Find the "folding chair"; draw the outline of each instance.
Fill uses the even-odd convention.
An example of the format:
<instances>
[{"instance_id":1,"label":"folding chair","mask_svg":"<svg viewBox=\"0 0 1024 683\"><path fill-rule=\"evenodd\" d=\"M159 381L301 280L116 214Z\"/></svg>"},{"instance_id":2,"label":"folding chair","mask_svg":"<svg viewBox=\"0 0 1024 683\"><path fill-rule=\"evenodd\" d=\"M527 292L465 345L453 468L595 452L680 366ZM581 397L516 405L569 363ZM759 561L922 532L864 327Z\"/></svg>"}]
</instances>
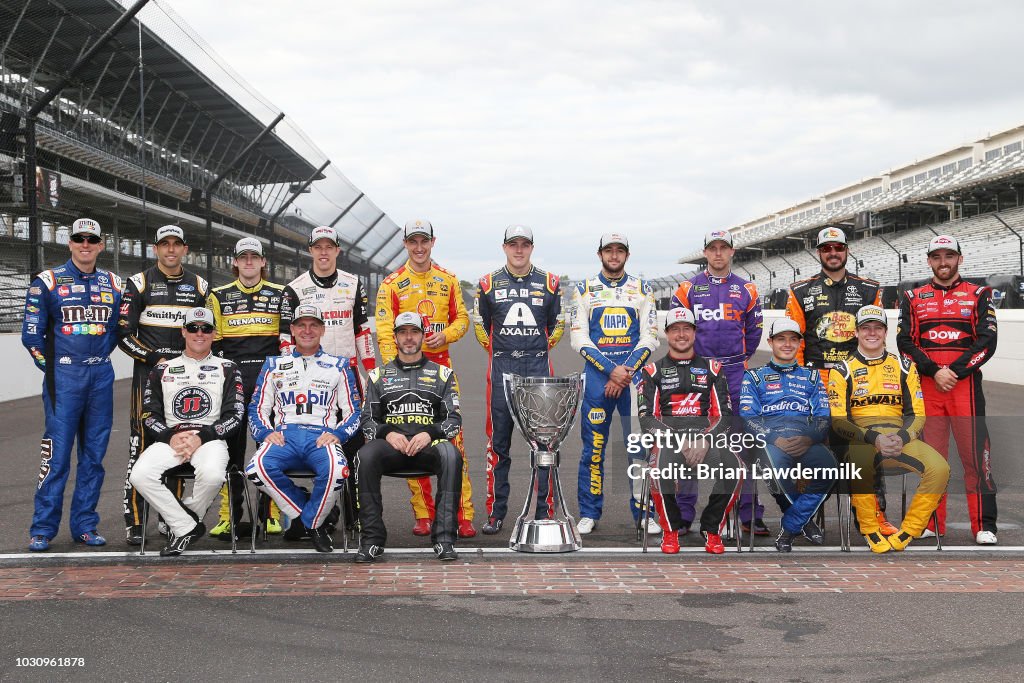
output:
<instances>
[{"instance_id":1,"label":"folding chair","mask_svg":"<svg viewBox=\"0 0 1024 683\"><path fill-rule=\"evenodd\" d=\"M237 554L237 540L232 479L231 473L239 471L234 465L229 464L226 474L230 526L229 531L231 538L231 554ZM195 479L195 471L190 463L183 464L165 471L160 479L165 486L173 480L183 481ZM144 499L142 511L142 541L140 546L139 555L145 555L148 518L148 514L150 507L149 502ZM241 478L245 504L251 515L252 506L249 491L243 474ZM250 553L255 553L255 537L250 542Z\"/></svg>"},{"instance_id":2,"label":"folding chair","mask_svg":"<svg viewBox=\"0 0 1024 683\"><path fill-rule=\"evenodd\" d=\"M901 469L888 469L882 468L882 476L897 476L901 477L902 490L901 491L901 518L905 517L907 508L907 483L906 476L912 473ZM933 511L931 517L932 523L935 527L936 531L935 538L936 543L935 548L938 552L942 550L942 543L940 534L938 532L939 529L937 511ZM855 514L852 507L852 499L851 497L850 512L847 522L847 535L848 539L852 539L852 519Z\"/></svg>"},{"instance_id":3,"label":"folding chair","mask_svg":"<svg viewBox=\"0 0 1024 683\"><path fill-rule=\"evenodd\" d=\"M641 496L642 515L636 526L637 540L642 542L642 552L647 554L649 545L649 534L647 528L650 517L650 511L652 494L651 487L653 483L653 479L648 468L642 481ZM727 523L725 537L729 540L735 539L737 552L742 552L741 534L738 533L739 529L738 504L733 504L727 512ZM695 519L693 523L699 523Z\"/></svg>"},{"instance_id":4,"label":"folding chair","mask_svg":"<svg viewBox=\"0 0 1024 683\"><path fill-rule=\"evenodd\" d=\"M343 533L342 553L347 553L348 549L348 533L346 529L346 508L347 484L343 484L339 491L339 498L337 504L340 511L339 522L335 529L341 528ZM315 479L317 474L310 469L286 470L283 474L287 477L293 480L298 479L307 479L311 481ZM266 542L267 538L266 525L261 523L259 526L262 530L262 541ZM254 523L252 533L252 542L255 547L257 527ZM301 523L298 518L294 518L290 523Z\"/></svg>"},{"instance_id":5,"label":"folding chair","mask_svg":"<svg viewBox=\"0 0 1024 683\"><path fill-rule=\"evenodd\" d=\"M843 497L849 498L849 494L841 491L838 482L818 508L814 516L817 525L824 531L825 527L825 507L828 496L835 496L837 507L838 528L840 539L840 551L845 552L850 552L849 519L844 520L844 512L851 509L851 503L843 504ZM758 487L758 480L753 479L753 508L757 507L759 498ZM754 551L754 535L751 531L749 535L749 551ZM778 482L774 482L776 486L783 490Z\"/></svg>"}]
</instances>

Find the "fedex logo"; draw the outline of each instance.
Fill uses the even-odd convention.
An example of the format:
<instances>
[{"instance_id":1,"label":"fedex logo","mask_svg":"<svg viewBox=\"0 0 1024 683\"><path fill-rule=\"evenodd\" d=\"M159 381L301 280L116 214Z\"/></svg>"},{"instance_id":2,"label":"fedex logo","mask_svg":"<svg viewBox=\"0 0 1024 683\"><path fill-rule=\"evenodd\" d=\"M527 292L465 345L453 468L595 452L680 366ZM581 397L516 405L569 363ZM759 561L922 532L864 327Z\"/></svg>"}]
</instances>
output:
<instances>
[{"instance_id":1,"label":"fedex logo","mask_svg":"<svg viewBox=\"0 0 1024 683\"><path fill-rule=\"evenodd\" d=\"M709 321L739 321L741 318L742 311L730 303L725 303L715 307L706 307L699 303L694 306L694 315L698 320Z\"/></svg>"}]
</instances>

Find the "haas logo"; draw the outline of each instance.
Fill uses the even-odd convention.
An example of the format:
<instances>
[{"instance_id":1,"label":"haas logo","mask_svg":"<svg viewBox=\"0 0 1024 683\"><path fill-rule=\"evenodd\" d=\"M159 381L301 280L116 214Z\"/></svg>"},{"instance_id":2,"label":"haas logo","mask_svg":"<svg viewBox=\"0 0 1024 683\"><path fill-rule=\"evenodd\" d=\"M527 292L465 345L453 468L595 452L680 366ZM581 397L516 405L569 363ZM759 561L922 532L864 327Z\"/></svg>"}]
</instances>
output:
<instances>
[{"instance_id":1,"label":"haas logo","mask_svg":"<svg viewBox=\"0 0 1024 683\"><path fill-rule=\"evenodd\" d=\"M701 394L697 393L689 393L685 394L672 396L670 400L671 414L674 416L695 416L701 414L701 408L700 404Z\"/></svg>"},{"instance_id":2,"label":"haas logo","mask_svg":"<svg viewBox=\"0 0 1024 683\"><path fill-rule=\"evenodd\" d=\"M926 339L942 344L960 340L964 335L963 331L956 330L947 326L941 326L928 330L925 334Z\"/></svg>"}]
</instances>

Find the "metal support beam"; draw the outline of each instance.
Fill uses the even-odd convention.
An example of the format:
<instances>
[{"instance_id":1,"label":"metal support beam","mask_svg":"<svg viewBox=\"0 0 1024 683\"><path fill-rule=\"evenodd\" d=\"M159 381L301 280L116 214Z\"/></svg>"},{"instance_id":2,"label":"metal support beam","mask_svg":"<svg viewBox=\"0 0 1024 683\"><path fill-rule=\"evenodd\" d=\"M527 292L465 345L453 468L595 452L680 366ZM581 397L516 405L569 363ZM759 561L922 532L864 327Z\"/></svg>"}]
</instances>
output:
<instances>
[{"instance_id":1,"label":"metal support beam","mask_svg":"<svg viewBox=\"0 0 1024 683\"><path fill-rule=\"evenodd\" d=\"M39 57L23 86L22 91L22 96L32 89L35 77L59 31L67 15L62 15L56 27L51 33L48 40Z\"/></svg>"},{"instance_id":2,"label":"metal support beam","mask_svg":"<svg viewBox=\"0 0 1024 683\"><path fill-rule=\"evenodd\" d=\"M128 131L135 122L136 120L144 110L144 102L153 88L156 84L155 80L150 83L150 84L145 93L140 100L135 112L129 121L122 126L121 140L124 140ZM145 146L145 140L143 136L142 143ZM142 125L144 126L145 122L143 121Z\"/></svg>"},{"instance_id":3,"label":"metal support beam","mask_svg":"<svg viewBox=\"0 0 1024 683\"><path fill-rule=\"evenodd\" d=\"M902 253L880 235L876 237L897 254L898 276L898 283L902 281L902 261L903 257Z\"/></svg>"},{"instance_id":4,"label":"metal support beam","mask_svg":"<svg viewBox=\"0 0 1024 683\"><path fill-rule=\"evenodd\" d=\"M367 263L371 262L374 257L402 230L396 227L395 229L388 237L384 239L379 247L366 257L366 261Z\"/></svg>"},{"instance_id":5,"label":"metal support beam","mask_svg":"<svg viewBox=\"0 0 1024 683\"><path fill-rule=\"evenodd\" d=\"M104 68L99 78L97 78L89 95L84 102L80 101L79 108L79 115L72 128L72 133L76 130L82 121L84 121L86 112L91 104L95 94L107 73L114 58L117 54L116 51L112 51Z\"/></svg>"},{"instance_id":6,"label":"metal support beam","mask_svg":"<svg viewBox=\"0 0 1024 683\"><path fill-rule=\"evenodd\" d=\"M293 203L295 199L305 191L314 181L330 164L330 160L326 160L322 165L301 184L295 188L291 195L278 209L269 220L270 235L269 236L271 254L275 250L276 244L276 239L274 227L274 223L287 208ZM275 263L271 262L270 276L272 280L275 272L274 264Z\"/></svg>"},{"instance_id":7,"label":"metal support beam","mask_svg":"<svg viewBox=\"0 0 1024 683\"><path fill-rule=\"evenodd\" d=\"M782 255L780 253L778 256L784 263L789 266L793 273L794 283L800 274L798 269Z\"/></svg>"},{"instance_id":8,"label":"metal support beam","mask_svg":"<svg viewBox=\"0 0 1024 683\"><path fill-rule=\"evenodd\" d=\"M1020 246L1020 274L1024 277L1024 237L1007 223L1007 222L996 213L993 215L998 221L1018 238Z\"/></svg>"},{"instance_id":9,"label":"metal support beam","mask_svg":"<svg viewBox=\"0 0 1024 683\"><path fill-rule=\"evenodd\" d=\"M329 227L335 227L338 222L350 211L359 200L363 198L364 193L360 192L341 212L334 220L329 223ZM357 244L372 228L372 225L353 242L353 246Z\"/></svg>"},{"instance_id":10,"label":"metal support beam","mask_svg":"<svg viewBox=\"0 0 1024 683\"><path fill-rule=\"evenodd\" d=\"M27 1L23 3L22 8L4 43L2 48L0 48L0 57L4 57L12 39L18 29L28 7L31 3Z\"/></svg>"},{"instance_id":11,"label":"metal support beam","mask_svg":"<svg viewBox=\"0 0 1024 683\"><path fill-rule=\"evenodd\" d=\"M399 249L392 254L390 257L383 262L382 270L389 270L389 266L391 266L397 257L405 251L405 247L404 243L399 246Z\"/></svg>"},{"instance_id":12,"label":"metal support beam","mask_svg":"<svg viewBox=\"0 0 1024 683\"><path fill-rule=\"evenodd\" d=\"M168 148L171 136L181 117L188 105L188 101L184 100L161 145L164 148ZM198 118L199 117L194 117L192 123L186 133L184 140L187 140L188 135L190 134ZM181 151L181 147L179 145L179 151Z\"/></svg>"}]
</instances>

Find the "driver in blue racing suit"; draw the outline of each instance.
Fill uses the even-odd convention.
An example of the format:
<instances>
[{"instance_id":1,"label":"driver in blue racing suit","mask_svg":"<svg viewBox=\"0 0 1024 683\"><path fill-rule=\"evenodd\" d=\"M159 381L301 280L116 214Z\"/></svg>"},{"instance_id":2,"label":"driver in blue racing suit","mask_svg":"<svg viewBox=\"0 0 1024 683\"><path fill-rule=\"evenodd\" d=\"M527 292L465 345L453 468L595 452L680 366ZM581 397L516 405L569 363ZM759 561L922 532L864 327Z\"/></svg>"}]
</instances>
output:
<instances>
[{"instance_id":1,"label":"driver in blue racing suit","mask_svg":"<svg viewBox=\"0 0 1024 683\"><path fill-rule=\"evenodd\" d=\"M581 534L591 533L602 515L605 450L612 412L617 409L622 420L624 436L631 433L631 417L636 405L636 393L640 378L640 370L658 345L656 308L650 284L626 273L624 269L629 255L628 238L622 233L607 233L602 235L597 253L602 262L602 271L595 277L577 284L574 292L570 329L571 345L586 359L585 372L586 387L581 411L583 448L578 477L578 497L580 517L577 527ZM638 486L633 486L631 508L634 520L639 520L641 513ZM652 517L647 527L651 534L662 531Z\"/></svg>"},{"instance_id":2,"label":"driver in blue racing suit","mask_svg":"<svg viewBox=\"0 0 1024 683\"><path fill-rule=\"evenodd\" d=\"M825 445L830 425L830 407L820 374L817 370L800 366L796 361L802 338L798 322L788 318L781 318L774 321L769 331L769 344L772 350L772 359L762 367L746 371L742 384L739 414L744 418L747 430L764 441L763 452L773 470L790 470L796 467L836 471L837 461ZM783 512L782 527L775 543L779 552L791 552L794 538L802 533L813 544L820 545L824 542L823 534L812 518L833 486L834 478L813 477L804 479L777 477L776 481L781 491L774 495Z\"/></svg>"}]
</instances>

